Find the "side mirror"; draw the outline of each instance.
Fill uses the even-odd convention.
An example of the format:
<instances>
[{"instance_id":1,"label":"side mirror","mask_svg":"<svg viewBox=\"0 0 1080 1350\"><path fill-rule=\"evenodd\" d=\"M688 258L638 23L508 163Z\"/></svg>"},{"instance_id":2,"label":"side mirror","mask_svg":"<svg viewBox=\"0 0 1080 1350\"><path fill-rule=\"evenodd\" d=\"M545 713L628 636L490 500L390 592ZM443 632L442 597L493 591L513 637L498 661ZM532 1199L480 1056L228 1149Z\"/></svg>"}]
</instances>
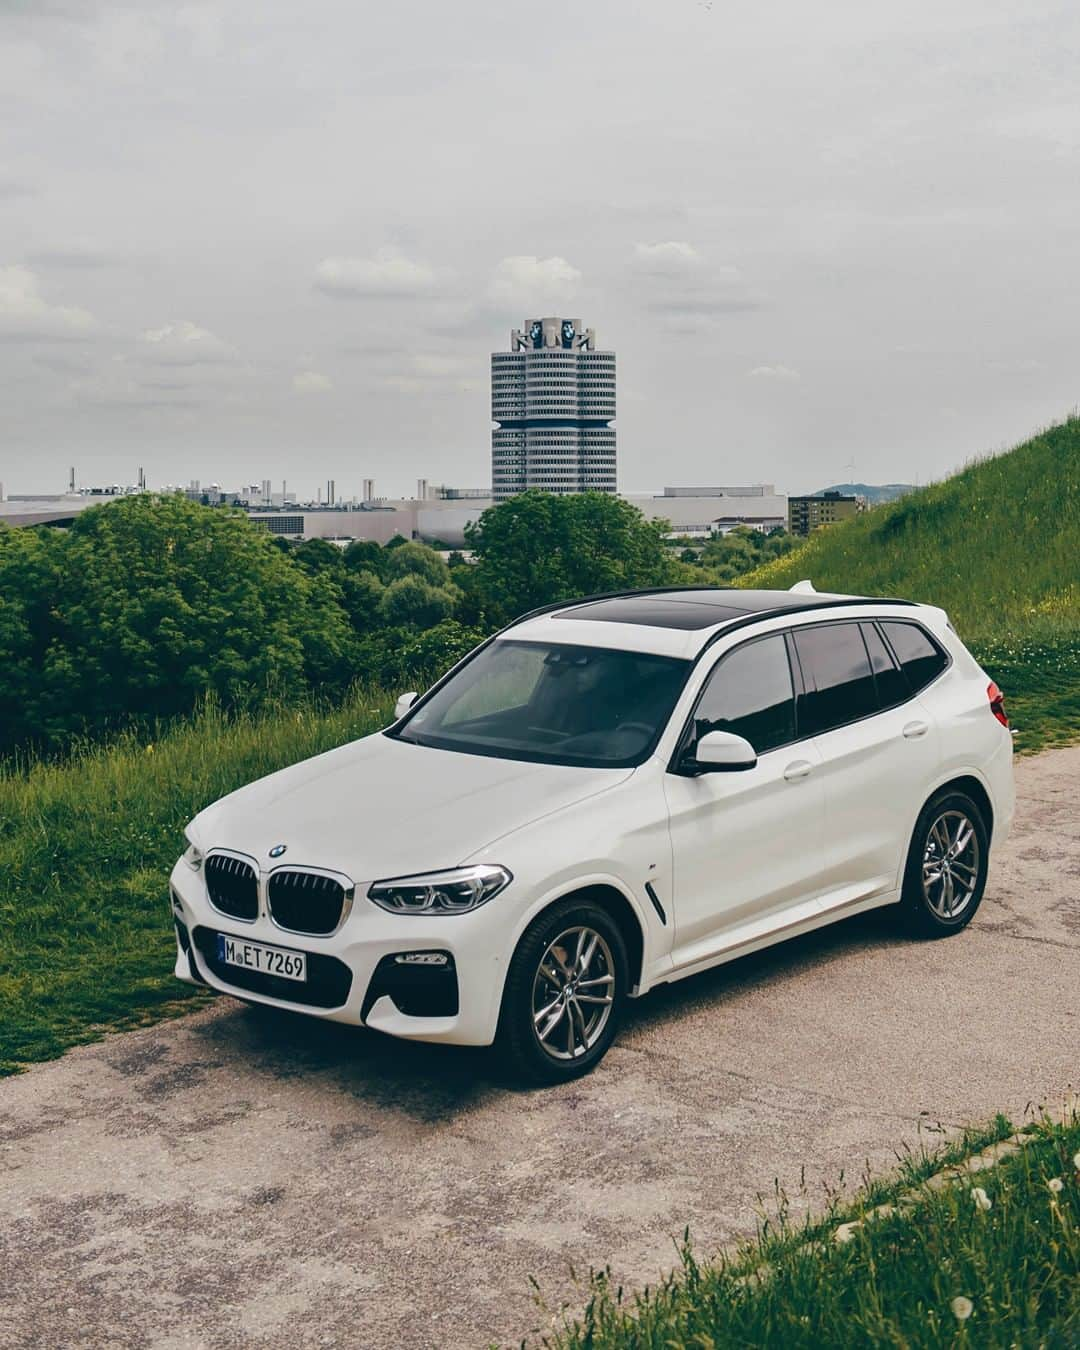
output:
<instances>
[{"instance_id":1,"label":"side mirror","mask_svg":"<svg viewBox=\"0 0 1080 1350\"><path fill-rule=\"evenodd\" d=\"M403 717L417 699L418 695L414 690L403 694L398 698L395 705L394 718L395 721Z\"/></svg>"},{"instance_id":2,"label":"side mirror","mask_svg":"<svg viewBox=\"0 0 1080 1350\"><path fill-rule=\"evenodd\" d=\"M716 730L709 732L700 738L693 749L691 761L697 773L720 772L736 772L750 770L757 765L757 754L751 743L744 738L729 732Z\"/></svg>"}]
</instances>

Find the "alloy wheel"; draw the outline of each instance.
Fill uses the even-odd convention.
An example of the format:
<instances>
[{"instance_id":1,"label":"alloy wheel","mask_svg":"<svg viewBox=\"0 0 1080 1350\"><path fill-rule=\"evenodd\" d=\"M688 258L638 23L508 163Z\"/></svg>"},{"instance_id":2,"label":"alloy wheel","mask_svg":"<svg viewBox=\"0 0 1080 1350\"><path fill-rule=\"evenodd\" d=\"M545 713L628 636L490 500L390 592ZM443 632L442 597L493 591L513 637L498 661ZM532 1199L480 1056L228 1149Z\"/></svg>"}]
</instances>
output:
<instances>
[{"instance_id":1,"label":"alloy wheel","mask_svg":"<svg viewBox=\"0 0 1080 1350\"><path fill-rule=\"evenodd\" d=\"M608 941L595 929L582 925L566 929L549 944L540 961L534 981L532 1003L533 1023L540 1046L553 1059L565 1061L581 1058L599 1041L611 1015L615 993L615 965Z\"/></svg>"},{"instance_id":2,"label":"alloy wheel","mask_svg":"<svg viewBox=\"0 0 1080 1350\"><path fill-rule=\"evenodd\" d=\"M978 833L974 824L965 812L957 809L950 809L940 813L930 826L926 837L922 867L922 888L927 905L937 917L949 921L958 919L971 903L979 882L981 851Z\"/></svg>"}]
</instances>

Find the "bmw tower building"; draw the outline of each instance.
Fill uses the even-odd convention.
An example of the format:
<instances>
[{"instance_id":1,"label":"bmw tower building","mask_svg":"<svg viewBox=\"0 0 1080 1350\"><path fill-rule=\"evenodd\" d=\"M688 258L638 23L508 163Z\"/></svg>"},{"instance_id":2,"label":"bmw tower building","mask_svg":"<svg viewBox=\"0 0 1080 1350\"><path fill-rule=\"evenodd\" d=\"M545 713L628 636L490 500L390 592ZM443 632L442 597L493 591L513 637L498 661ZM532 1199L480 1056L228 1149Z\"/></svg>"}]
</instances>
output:
<instances>
[{"instance_id":1,"label":"bmw tower building","mask_svg":"<svg viewBox=\"0 0 1080 1350\"><path fill-rule=\"evenodd\" d=\"M561 494L587 491L616 492L616 430L610 425L615 417L615 353L596 351L594 329L582 329L580 320L549 317L531 321L511 334L510 351L492 353L492 420L497 424L492 434L492 494L497 502L530 488Z\"/></svg>"}]
</instances>

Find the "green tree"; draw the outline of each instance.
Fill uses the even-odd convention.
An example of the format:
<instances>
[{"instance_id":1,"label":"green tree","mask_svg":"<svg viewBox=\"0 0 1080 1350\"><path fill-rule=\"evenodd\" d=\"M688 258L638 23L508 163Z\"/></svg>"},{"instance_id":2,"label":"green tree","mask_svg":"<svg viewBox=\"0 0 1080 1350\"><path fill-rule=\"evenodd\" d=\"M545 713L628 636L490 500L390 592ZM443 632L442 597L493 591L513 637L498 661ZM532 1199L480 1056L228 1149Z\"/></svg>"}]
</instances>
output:
<instances>
[{"instance_id":1,"label":"green tree","mask_svg":"<svg viewBox=\"0 0 1080 1350\"><path fill-rule=\"evenodd\" d=\"M436 587L414 573L396 579L387 586L379 602L379 613L386 625L398 627L429 628L450 617L454 608L455 596L449 588Z\"/></svg>"},{"instance_id":2,"label":"green tree","mask_svg":"<svg viewBox=\"0 0 1080 1350\"><path fill-rule=\"evenodd\" d=\"M663 543L670 526L666 521L646 520L639 510L615 495L596 493L559 496L531 490L488 509L465 531L476 562L465 570L471 601L489 621L504 622L540 605L591 593L682 583L687 573Z\"/></svg>"},{"instance_id":3,"label":"green tree","mask_svg":"<svg viewBox=\"0 0 1080 1350\"><path fill-rule=\"evenodd\" d=\"M354 629L362 633L383 623L379 606L386 589L379 578L367 569L347 573L341 587L343 604Z\"/></svg>"},{"instance_id":4,"label":"green tree","mask_svg":"<svg viewBox=\"0 0 1080 1350\"><path fill-rule=\"evenodd\" d=\"M347 544L343 554L343 561L347 570L353 572L365 571L381 578L385 564L385 550L375 540L359 539Z\"/></svg>"},{"instance_id":5,"label":"green tree","mask_svg":"<svg viewBox=\"0 0 1080 1350\"><path fill-rule=\"evenodd\" d=\"M342 549L330 541L320 538L314 538L298 543L293 550L293 557L296 563L312 576L325 573L336 579L343 578L345 569Z\"/></svg>"},{"instance_id":6,"label":"green tree","mask_svg":"<svg viewBox=\"0 0 1080 1350\"><path fill-rule=\"evenodd\" d=\"M94 732L123 719L173 716L188 710L208 691L227 704L256 700L271 691L287 695L313 685L346 683L352 676L354 637L335 585L324 575L310 577L240 513L197 505L177 496L157 497L145 495L87 510L63 536L20 530L25 539L0 541L0 707L25 702L21 722L6 722L0 734L7 746L27 738L58 745L75 733Z\"/></svg>"},{"instance_id":7,"label":"green tree","mask_svg":"<svg viewBox=\"0 0 1080 1350\"><path fill-rule=\"evenodd\" d=\"M60 551L64 535L51 529L8 528L0 525L0 751L37 734L43 711L42 673L47 653L62 629L55 609L60 586Z\"/></svg>"},{"instance_id":8,"label":"green tree","mask_svg":"<svg viewBox=\"0 0 1080 1350\"><path fill-rule=\"evenodd\" d=\"M392 550L387 556L383 575L389 582L411 574L417 576L436 587L444 587L450 583L449 569L445 560L433 549L419 542L409 541Z\"/></svg>"}]
</instances>

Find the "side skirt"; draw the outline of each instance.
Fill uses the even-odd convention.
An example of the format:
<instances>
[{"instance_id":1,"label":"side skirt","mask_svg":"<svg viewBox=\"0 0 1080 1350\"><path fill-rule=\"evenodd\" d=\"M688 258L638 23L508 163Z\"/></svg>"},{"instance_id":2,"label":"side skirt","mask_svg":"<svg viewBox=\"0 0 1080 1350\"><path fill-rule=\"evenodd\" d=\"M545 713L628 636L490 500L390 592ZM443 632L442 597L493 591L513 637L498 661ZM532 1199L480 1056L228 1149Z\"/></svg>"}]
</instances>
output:
<instances>
[{"instance_id":1,"label":"side skirt","mask_svg":"<svg viewBox=\"0 0 1080 1350\"><path fill-rule=\"evenodd\" d=\"M779 926L766 926L762 921L746 924L730 933L723 947L699 958L690 960L661 975L651 983L650 988L662 984L675 982L706 970L860 913L898 903L901 897L898 890L866 898L844 901L823 911L816 900L790 909Z\"/></svg>"}]
</instances>

